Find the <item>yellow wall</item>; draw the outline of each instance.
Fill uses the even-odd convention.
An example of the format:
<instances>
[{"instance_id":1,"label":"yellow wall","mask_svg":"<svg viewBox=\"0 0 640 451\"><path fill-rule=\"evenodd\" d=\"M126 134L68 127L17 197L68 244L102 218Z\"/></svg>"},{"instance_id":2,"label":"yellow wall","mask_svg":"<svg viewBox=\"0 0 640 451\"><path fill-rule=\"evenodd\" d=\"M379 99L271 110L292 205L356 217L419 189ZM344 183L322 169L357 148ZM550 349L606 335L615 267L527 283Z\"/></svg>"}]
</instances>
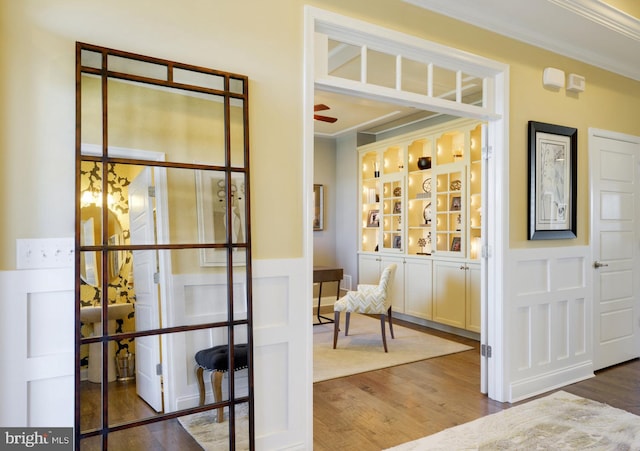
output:
<instances>
[{"instance_id":1,"label":"yellow wall","mask_svg":"<svg viewBox=\"0 0 640 451\"><path fill-rule=\"evenodd\" d=\"M0 257L0 269L15 269L15 238L72 236L74 227L74 44L76 40L243 74L250 78L250 129L254 258L281 258L302 256L302 150L303 0L190 0L176 3L166 0L90 2L83 0L23 0L0 2L0 129ZM395 0L316 0L308 3L504 62L511 66L510 135L510 247L532 247L588 243L587 127L596 127L640 136L640 83L452 20ZM579 181L578 239L567 242L527 242L526 237L526 124L529 119L579 128ZM586 91L576 96L543 89L541 81L543 68L551 66L586 77Z\"/></svg>"},{"instance_id":2,"label":"yellow wall","mask_svg":"<svg viewBox=\"0 0 640 451\"><path fill-rule=\"evenodd\" d=\"M637 18L640 18L640 3L636 0L606 0L603 2L628 14Z\"/></svg>"}]
</instances>

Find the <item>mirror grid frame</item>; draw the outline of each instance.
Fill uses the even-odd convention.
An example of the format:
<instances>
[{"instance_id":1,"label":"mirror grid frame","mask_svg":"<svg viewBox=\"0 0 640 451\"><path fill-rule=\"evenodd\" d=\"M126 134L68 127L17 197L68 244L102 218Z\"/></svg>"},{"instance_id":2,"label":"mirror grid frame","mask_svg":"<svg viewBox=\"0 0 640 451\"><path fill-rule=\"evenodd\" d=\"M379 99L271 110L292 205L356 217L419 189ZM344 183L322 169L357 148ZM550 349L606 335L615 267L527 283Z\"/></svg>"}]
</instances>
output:
<instances>
[{"instance_id":1,"label":"mirror grid frame","mask_svg":"<svg viewBox=\"0 0 640 451\"><path fill-rule=\"evenodd\" d=\"M228 426L228 449L235 449L238 436L236 406L248 405L248 441L250 449L254 449L254 399L252 286L249 156L248 77L242 75L161 59L80 42L76 42L76 112L75 159L76 163L75 224L75 449L80 449L81 443L99 440L103 450L108 449L110 434L149 425L155 427L161 422L177 422L178 417L223 408L229 411ZM106 319L109 305L108 255L114 252L195 250L201 252L212 249L225 254L226 287L244 283L245 289L246 315L234 314L234 289L226 289L226 320L168 327L164 323L153 329L113 333L108 330L107 321L101 321L102 328L89 337L82 336L81 307L81 253L93 252L102 259L99 289L100 293L101 317ZM82 163L99 162L102 193L108 193L108 170L115 164L169 169L173 168L197 171L218 171L225 174L226 186L226 239L224 243L198 242L132 244L110 241L107 227L101 227L102 239L93 245L85 245L81 241L81 173ZM234 371L227 371L229 396L221 401L169 412L165 410L151 417L116 423L110 420L109 402L111 394L109 379L109 347L114 341L182 333L205 330L225 331L229 368L235 368L235 344L247 343L248 394L240 396L236 395ZM110 79L159 89L176 90L194 95L215 96L224 99L224 164L216 165L192 162L127 159L109 154L109 128L110 116L107 93ZM101 419L99 427L81 430L81 345L99 344L102 352L101 373ZM82 130L82 79L87 75L99 78L101 83L101 104L102 150L99 155L83 153ZM232 195L231 185L234 174L244 176L244 207L243 241L234 240L233 232ZM242 105L242 157L240 163L232 155L232 128L230 111L232 106ZM102 224L108 224L108 196L102 196L101 203ZM239 250L242 254L245 272L239 272L233 261ZM246 329L246 337L236 337L234 332L238 327ZM152 68L154 73L146 73L144 68Z\"/></svg>"}]
</instances>

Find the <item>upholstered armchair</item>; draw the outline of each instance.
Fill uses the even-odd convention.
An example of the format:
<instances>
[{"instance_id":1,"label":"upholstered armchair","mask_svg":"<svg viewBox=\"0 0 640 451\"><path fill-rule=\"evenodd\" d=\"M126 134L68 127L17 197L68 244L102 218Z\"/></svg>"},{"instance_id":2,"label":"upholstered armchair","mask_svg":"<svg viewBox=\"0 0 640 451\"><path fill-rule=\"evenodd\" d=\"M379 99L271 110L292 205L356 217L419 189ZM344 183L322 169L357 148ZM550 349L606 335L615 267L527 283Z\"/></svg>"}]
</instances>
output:
<instances>
[{"instance_id":1,"label":"upholstered armchair","mask_svg":"<svg viewBox=\"0 0 640 451\"><path fill-rule=\"evenodd\" d=\"M391 333L391 337L394 338L392 319L392 311L390 295L392 282L393 282L397 265L392 263L384 269L381 275L378 285L358 285L357 291L350 291L334 304L334 331L333 348L336 349L339 329L340 317L341 312L346 312L345 336L348 335L349 327L350 313L356 313L378 315L380 316L382 339L385 352L388 352L386 338L385 318L388 317L389 327Z\"/></svg>"}]
</instances>

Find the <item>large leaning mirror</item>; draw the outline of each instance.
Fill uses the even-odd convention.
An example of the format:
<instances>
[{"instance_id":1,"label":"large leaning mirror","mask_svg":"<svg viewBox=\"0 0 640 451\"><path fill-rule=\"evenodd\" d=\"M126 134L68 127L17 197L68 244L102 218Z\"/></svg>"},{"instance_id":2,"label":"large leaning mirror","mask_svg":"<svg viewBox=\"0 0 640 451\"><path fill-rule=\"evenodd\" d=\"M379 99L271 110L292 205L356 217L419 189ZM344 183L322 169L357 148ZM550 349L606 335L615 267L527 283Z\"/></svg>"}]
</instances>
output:
<instances>
[{"instance_id":1,"label":"large leaning mirror","mask_svg":"<svg viewBox=\"0 0 640 451\"><path fill-rule=\"evenodd\" d=\"M240 443L254 449L253 410L253 338L251 326L251 263L247 77L240 75L79 43L76 49L77 98L76 169L76 448L86 450L127 449L157 449L160 445L158 437L171 436L176 449L233 449Z\"/></svg>"}]
</instances>

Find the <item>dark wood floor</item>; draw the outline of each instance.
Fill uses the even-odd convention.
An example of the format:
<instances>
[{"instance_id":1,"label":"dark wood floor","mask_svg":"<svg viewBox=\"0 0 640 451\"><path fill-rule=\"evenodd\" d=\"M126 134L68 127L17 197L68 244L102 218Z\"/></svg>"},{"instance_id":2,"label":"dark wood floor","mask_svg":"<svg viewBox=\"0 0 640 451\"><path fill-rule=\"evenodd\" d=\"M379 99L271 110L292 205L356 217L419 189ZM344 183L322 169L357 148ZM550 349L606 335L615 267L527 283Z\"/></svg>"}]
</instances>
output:
<instances>
[{"instance_id":1,"label":"dark wood floor","mask_svg":"<svg viewBox=\"0 0 640 451\"><path fill-rule=\"evenodd\" d=\"M480 393L479 347L477 342L437 331L428 330L434 334L473 346L473 350L352 376L321 382L314 384L314 450L380 450L423 437L507 408L512 406L491 400ZM595 378L562 388L568 392L608 404L640 415L640 361L636 360L598 372Z\"/></svg>"},{"instance_id":2,"label":"dark wood floor","mask_svg":"<svg viewBox=\"0 0 640 451\"><path fill-rule=\"evenodd\" d=\"M108 450L120 451L201 451L201 447L181 425L177 419L173 419L109 434ZM149 418L155 415L155 411L136 394L135 381L121 382L117 381L109 384L109 400L110 424L116 424ZM81 384L81 424L83 430L90 430L99 427L101 419L101 385L89 382L84 380ZM83 451L101 450L101 437L93 437L82 441L81 447Z\"/></svg>"}]
</instances>

